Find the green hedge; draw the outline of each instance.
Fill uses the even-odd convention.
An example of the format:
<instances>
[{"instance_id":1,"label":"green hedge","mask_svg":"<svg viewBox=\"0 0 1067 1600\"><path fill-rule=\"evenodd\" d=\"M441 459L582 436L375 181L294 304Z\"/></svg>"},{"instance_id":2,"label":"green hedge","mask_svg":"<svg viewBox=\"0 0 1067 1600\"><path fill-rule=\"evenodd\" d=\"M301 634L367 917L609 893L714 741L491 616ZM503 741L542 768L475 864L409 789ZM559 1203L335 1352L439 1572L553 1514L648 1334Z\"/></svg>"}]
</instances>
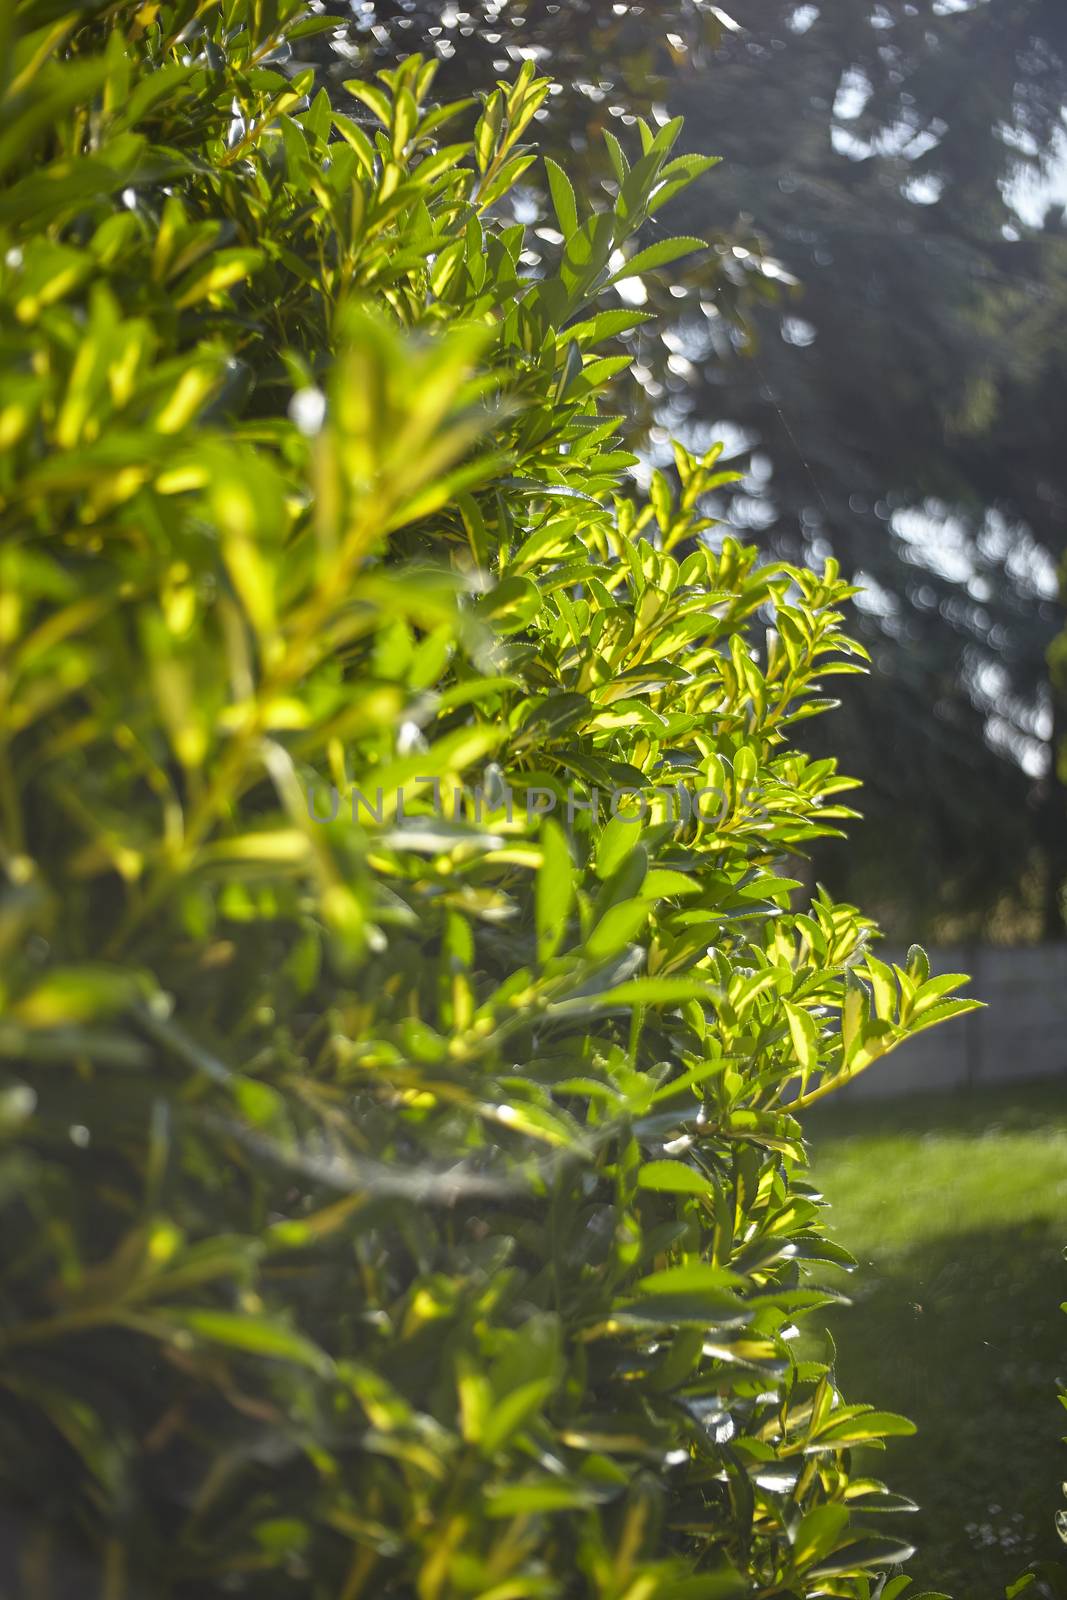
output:
<instances>
[{"instance_id":1,"label":"green hedge","mask_svg":"<svg viewBox=\"0 0 1067 1600\"><path fill-rule=\"evenodd\" d=\"M800 910L786 860L839 825L848 780L790 747L792 725L828 706L820 684L862 654L841 631L842 579L775 564L711 530L701 505L722 471L684 452L636 498L616 419L597 405L629 358L602 354L643 320L609 289L700 244L661 238L634 254L634 235L709 162L672 155L678 123L611 147L618 183L609 207L580 217L564 173L549 170L558 247L511 220L507 197L535 157L519 143L550 87L528 66L478 107L432 105L433 65L416 59L353 91L361 113L339 114L296 65L302 37L327 24L291 1L82 6L22 0L0 103L0 821L4 830L0 903L0 1461L8 1588L30 1600L76 1594L415 1600L870 1595L908 1549L871 1515L902 1503L849 1469L849 1449L911 1428L903 1419L842 1400L826 1362L797 1358L796 1327L827 1301L812 1275L847 1258L825 1235L796 1117L909 1035L968 1008L914 949L904 970L873 956L871 923L821 894Z\"/></svg>"}]
</instances>

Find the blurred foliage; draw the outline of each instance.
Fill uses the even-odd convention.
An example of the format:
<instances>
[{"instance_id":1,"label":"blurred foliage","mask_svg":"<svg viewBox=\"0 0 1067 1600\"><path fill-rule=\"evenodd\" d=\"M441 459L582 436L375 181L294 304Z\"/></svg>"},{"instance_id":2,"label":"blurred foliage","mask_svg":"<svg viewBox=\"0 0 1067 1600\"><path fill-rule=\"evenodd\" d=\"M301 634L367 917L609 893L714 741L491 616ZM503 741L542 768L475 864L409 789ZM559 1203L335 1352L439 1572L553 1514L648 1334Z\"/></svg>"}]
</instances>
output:
<instances>
[{"instance_id":1,"label":"blurred foliage","mask_svg":"<svg viewBox=\"0 0 1067 1600\"><path fill-rule=\"evenodd\" d=\"M782 875L782 859L837 829L850 780L791 746L794 727L828 706L822 680L860 667L839 610L851 591L830 561L819 575L708 534L707 499L725 484L716 449L686 451L636 499L603 395L628 358L602 352L641 312L603 304L607 290L693 252L699 239L635 240L649 216L709 164L676 152L677 121L611 145L612 202L590 211L558 166L545 167L560 238L535 272L504 201L535 160L522 141L550 88L529 63L475 106L432 101L433 65L416 55L376 79L351 79L343 111L291 59L324 22L291 0L69 7L24 0L0 59L0 517L0 869L0 1494L5 1588L27 1600L130 1595L655 1600L817 1595L894 1600L908 1544L877 1530L877 1513L908 1506L850 1468L851 1448L911 1431L904 1418L843 1400L830 1362L796 1357L796 1324L828 1302L812 1275L849 1257L826 1237L797 1116L916 1032L970 1008L914 947L904 968L878 961L869 920ZM672 816L679 787L702 795L697 813Z\"/></svg>"},{"instance_id":2,"label":"blurred foliage","mask_svg":"<svg viewBox=\"0 0 1067 1600\"><path fill-rule=\"evenodd\" d=\"M621 131L635 114L685 113L692 142L727 158L718 180L692 189L680 203L680 227L714 236L716 272L702 266L654 302L658 321L637 338L656 460L668 466L670 436L698 451L723 432L751 462L743 483L718 495L718 509L738 531L793 559L818 563L831 552L869 593L857 625L879 668L874 683L846 696L832 741L863 782L866 819L848 850L819 851L819 872L848 896L874 902L895 932L918 927L940 936L1062 937L1067 858L1067 800L1049 755L1067 730L1064 695L1050 678L1044 654L1063 618L1050 576L1067 547L1067 494L1058 421L1064 382L1064 232L1060 205L1040 200L1045 169L1062 163L1061 107L1067 97L1067 15L1059 1L855 0L753 0L725 9L695 0L546 4L538 0L364 0L326 6L344 29L317 42L321 59L385 62L411 47L438 51L449 91L470 93L506 61L532 54L555 79L542 140L593 193L603 177L599 130Z\"/></svg>"}]
</instances>

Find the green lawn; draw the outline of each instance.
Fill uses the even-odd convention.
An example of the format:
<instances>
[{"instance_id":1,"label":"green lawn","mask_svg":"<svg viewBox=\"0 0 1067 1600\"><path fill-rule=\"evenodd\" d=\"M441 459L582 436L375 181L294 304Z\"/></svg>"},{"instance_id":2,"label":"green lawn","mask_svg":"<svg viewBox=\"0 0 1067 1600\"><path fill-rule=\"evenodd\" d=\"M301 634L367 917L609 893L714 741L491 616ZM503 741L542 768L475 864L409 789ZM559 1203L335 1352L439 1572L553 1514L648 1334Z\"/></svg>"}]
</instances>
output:
<instances>
[{"instance_id":1,"label":"green lawn","mask_svg":"<svg viewBox=\"0 0 1067 1600\"><path fill-rule=\"evenodd\" d=\"M923 1507L906 1525L919 1552L909 1569L921 1583L963 1600L996 1597L1029 1560L1064 1555L1052 1523L1067 1473L1067 1417L1056 1401L1057 1380L1067 1379L1067 1319L1058 1308L1067 1298L1067 1084L828 1108L809 1122L815 1179L832 1205L831 1230L858 1258L860 1267L841 1284L854 1303L828 1317L839 1351L838 1376L846 1398L904 1412L919 1425L917 1437L891 1441L887 1451L863 1463Z\"/></svg>"}]
</instances>

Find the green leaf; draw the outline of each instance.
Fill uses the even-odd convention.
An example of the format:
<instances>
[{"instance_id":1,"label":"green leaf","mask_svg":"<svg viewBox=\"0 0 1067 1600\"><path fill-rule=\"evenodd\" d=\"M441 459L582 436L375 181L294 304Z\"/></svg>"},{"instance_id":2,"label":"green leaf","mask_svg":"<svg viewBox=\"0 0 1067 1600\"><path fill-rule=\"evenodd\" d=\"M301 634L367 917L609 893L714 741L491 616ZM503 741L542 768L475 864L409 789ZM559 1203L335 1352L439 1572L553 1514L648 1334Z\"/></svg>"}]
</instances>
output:
<instances>
[{"instance_id":1,"label":"green leaf","mask_svg":"<svg viewBox=\"0 0 1067 1600\"><path fill-rule=\"evenodd\" d=\"M812 1577L828 1575L841 1572L858 1571L873 1567L882 1568L903 1563L911 1559L915 1553L915 1547L905 1541L877 1536L869 1536L845 1545L832 1554L821 1558L811 1572Z\"/></svg>"},{"instance_id":2,"label":"green leaf","mask_svg":"<svg viewBox=\"0 0 1067 1600\"><path fill-rule=\"evenodd\" d=\"M877 1600L900 1600L900 1596L911 1587L913 1580L905 1575L899 1575L886 1583Z\"/></svg>"},{"instance_id":3,"label":"green leaf","mask_svg":"<svg viewBox=\"0 0 1067 1600\"><path fill-rule=\"evenodd\" d=\"M688 1164L675 1160L656 1160L642 1164L638 1174L638 1184L640 1188L656 1192L699 1196L713 1199L717 1192L713 1183L706 1175Z\"/></svg>"},{"instance_id":4,"label":"green leaf","mask_svg":"<svg viewBox=\"0 0 1067 1600\"><path fill-rule=\"evenodd\" d=\"M153 1313L176 1331L183 1330L197 1338L246 1354L278 1360L310 1369L321 1376L330 1376L332 1363L328 1355L310 1340L276 1319L262 1316L204 1309L169 1308Z\"/></svg>"},{"instance_id":5,"label":"green leaf","mask_svg":"<svg viewBox=\"0 0 1067 1600\"><path fill-rule=\"evenodd\" d=\"M566 241L577 231L578 225L577 207L574 190L562 168L551 157L545 157L544 162L548 177L553 204L560 230Z\"/></svg>"},{"instance_id":6,"label":"green leaf","mask_svg":"<svg viewBox=\"0 0 1067 1600\"><path fill-rule=\"evenodd\" d=\"M724 1329L742 1326L752 1318L753 1310L727 1289L692 1288L676 1291L659 1291L643 1294L616 1307L613 1315L626 1321L650 1324Z\"/></svg>"},{"instance_id":7,"label":"green leaf","mask_svg":"<svg viewBox=\"0 0 1067 1600\"><path fill-rule=\"evenodd\" d=\"M596 874L603 880L609 879L636 847L640 840L642 832L642 822L638 819L616 814L607 822L602 831L597 846L595 862Z\"/></svg>"},{"instance_id":8,"label":"green leaf","mask_svg":"<svg viewBox=\"0 0 1067 1600\"><path fill-rule=\"evenodd\" d=\"M790 1035L797 1062L805 1074L817 1070L819 1057L818 1046L818 1035L815 1023L809 1012L802 1008L786 1003L784 1007L789 1026Z\"/></svg>"},{"instance_id":9,"label":"green leaf","mask_svg":"<svg viewBox=\"0 0 1067 1600\"><path fill-rule=\"evenodd\" d=\"M897 1014L899 998L898 984L891 969L868 952L866 960L866 970L871 982L874 996L875 1012L878 1018L885 1020L893 1020Z\"/></svg>"},{"instance_id":10,"label":"green leaf","mask_svg":"<svg viewBox=\"0 0 1067 1600\"><path fill-rule=\"evenodd\" d=\"M708 998L709 986L707 982L697 979L668 978L639 978L606 987L598 993L576 1002L578 1009L586 1009L593 1004L601 1008L625 1009L637 1005L663 1005L676 1008L690 1001ZM564 1000L553 1005L549 1010L563 1015L574 1003Z\"/></svg>"},{"instance_id":11,"label":"green leaf","mask_svg":"<svg viewBox=\"0 0 1067 1600\"><path fill-rule=\"evenodd\" d=\"M479 1444L483 1454L492 1455L504 1445L544 1404L556 1388L556 1379L535 1379L520 1386L496 1402L484 1423Z\"/></svg>"},{"instance_id":12,"label":"green leaf","mask_svg":"<svg viewBox=\"0 0 1067 1600\"><path fill-rule=\"evenodd\" d=\"M616 177L620 184L624 183L629 172L629 163L617 138L609 129L604 129L604 138Z\"/></svg>"},{"instance_id":13,"label":"green leaf","mask_svg":"<svg viewBox=\"0 0 1067 1600\"><path fill-rule=\"evenodd\" d=\"M743 1276L724 1267L719 1267L704 1263L694 1263L689 1265L665 1269L649 1275L639 1281L637 1288L640 1293L655 1294L667 1294L706 1290L737 1289L745 1287L749 1281Z\"/></svg>"},{"instance_id":14,"label":"green leaf","mask_svg":"<svg viewBox=\"0 0 1067 1600\"><path fill-rule=\"evenodd\" d=\"M542 863L538 873L536 889L536 923L538 946L538 959L543 962L556 953L563 938L573 902L575 870L565 835L554 821L549 818L543 821L541 831Z\"/></svg>"},{"instance_id":15,"label":"green leaf","mask_svg":"<svg viewBox=\"0 0 1067 1600\"><path fill-rule=\"evenodd\" d=\"M818 1443L823 1446L829 1444L836 1446L857 1444L886 1437L910 1436L916 1432L915 1424L908 1419L897 1414L870 1409L836 1421L831 1417L829 1424L818 1433Z\"/></svg>"},{"instance_id":16,"label":"green leaf","mask_svg":"<svg viewBox=\"0 0 1067 1600\"><path fill-rule=\"evenodd\" d=\"M505 110L504 95L499 89L490 94L486 102L484 111L478 121L475 132L475 152L479 172L485 174L489 169L495 155L503 126Z\"/></svg>"},{"instance_id":17,"label":"green leaf","mask_svg":"<svg viewBox=\"0 0 1067 1600\"><path fill-rule=\"evenodd\" d=\"M154 986L145 975L117 966L88 963L79 966L57 967L40 979L11 1009L12 1018L25 1026L34 1029L55 1028L121 1014L152 996Z\"/></svg>"},{"instance_id":18,"label":"green leaf","mask_svg":"<svg viewBox=\"0 0 1067 1600\"><path fill-rule=\"evenodd\" d=\"M662 240L639 251L607 280L609 286L625 278L633 277L671 263L683 256L708 249L705 241L692 237L679 236L675 238Z\"/></svg>"},{"instance_id":19,"label":"green leaf","mask_svg":"<svg viewBox=\"0 0 1067 1600\"><path fill-rule=\"evenodd\" d=\"M512 575L504 578L492 591L478 602L475 612L501 633L509 634L521 631L537 616L542 606L542 596L536 585L527 577Z\"/></svg>"},{"instance_id":20,"label":"green leaf","mask_svg":"<svg viewBox=\"0 0 1067 1600\"><path fill-rule=\"evenodd\" d=\"M388 128L392 121L392 110L388 95L378 86L357 79L345 80L343 88L368 107L384 127Z\"/></svg>"},{"instance_id":21,"label":"green leaf","mask_svg":"<svg viewBox=\"0 0 1067 1600\"><path fill-rule=\"evenodd\" d=\"M648 872L642 885L642 897L648 899L672 898L679 896L689 896L701 893L701 885L692 878L683 873L668 868L654 868Z\"/></svg>"},{"instance_id":22,"label":"green leaf","mask_svg":"<svg viewBox=\"0 0 1067 1600\"><path fill-rule=\"evenodd\" d=\"M650 910L649 903L643 899L633 899L611 906L604 914L585 942L583 953L589 961L602 962L615 955L639 934L647 922Z\"/></svg>"},{"instance_id":23,"label":"green leaf","mask_svg":"<svg viewBox=\"0 0 1067 1600\"><path fill-rule=\"evenodd\" d=\"M849 1511L847 1506L840 1504L824 1504L815 1507L803 1517L793 1537L793 1560L796 1567L803 1570L835 1549L849 1525Z\"/></svg>"},{"instance_id":24,"label":"green leaf","mask_svg":"<svg viewBox=\"0 0 1067 1600\"><path fill-rule=\"evenodd\" d=\"M939 1003L932 1006L909 1024L908 1031L910 1036L927 1028L977 1010L984 1009L984 1003L976 1000L961 999Z\"/></svg>"},{"instance_id":25,"label":"green leaf","mask_svg":"<svg viewBox=\"0 0 1067 1600\"><path fill-rule=\"evenodd\" d=\"M206 261L202 262L175 287L174 305L179 310L184 310L243 281L261 267L265 258L262 249L234 248L217 252Z\"/></svg>"},{"instance_id":26,"label":"green leaf","mask_svg":"<svg viewBox=\"0 0 1067 1600\"><path fill-rule=\"evenodd\" d=\"M575 1481L546 1478L537 1482L505 1485L490 1485L486 1492L486 1510L488 1517L496 1519L550 1514L562 1511L588 1510L606 1497L596 1486Z\"/></svg>"}]
</instances>

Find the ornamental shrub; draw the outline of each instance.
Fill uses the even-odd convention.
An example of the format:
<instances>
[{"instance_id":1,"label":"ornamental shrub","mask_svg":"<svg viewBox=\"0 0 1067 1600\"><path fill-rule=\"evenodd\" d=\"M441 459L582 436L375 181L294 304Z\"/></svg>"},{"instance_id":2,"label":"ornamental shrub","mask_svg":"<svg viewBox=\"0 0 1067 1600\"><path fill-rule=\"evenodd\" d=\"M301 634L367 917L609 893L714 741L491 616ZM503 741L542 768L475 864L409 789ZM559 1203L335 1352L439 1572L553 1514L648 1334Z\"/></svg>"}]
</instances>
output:
<instances>
[{"instance_id":1,"label":"ornamental shrub","mask_svg":"<svg viewBox=\"0 0 1067 1600\"><path fill-rule=\"evenodd\" d=\"M839 1395L831 1362L797 1356L797 1327L830 1297L815 1282L822 1263L843 1264L804 1172L803 1109L920 1030L968 1007L915 949L902 969L875 957L871 922L822 894L800 905L785 861L840 823L848 779L790 747L793 724L828 707L822 680L860 666L839 609L850 591L838 574L771 564L712 528L701 504L723 473L682 449L641 499L601 397L628 357L603 351L643 319L607 293L616 281L664 266L697 241L632 242L644 223L709 163L672 154L678 123L610 147L618 180L609 206L580 215L563 171L548 170L561 246L535 272L507 199L535 157L519 143L550 87L528 66L476 106L432 103L433 64L416 58L352 90L356 114L335 110L294 59L319 19L291 0L92 4L23 0L7 16L0 118L0 639L3 988L0 994L0 1513L6 1593L37 1600L69 1595L419 1600L714 1600L731 1595L869 1597L909 1548L870 1518L902 1503L850 1469L850 1452L911 1425Z\"/></svg>"}]
</instances>

